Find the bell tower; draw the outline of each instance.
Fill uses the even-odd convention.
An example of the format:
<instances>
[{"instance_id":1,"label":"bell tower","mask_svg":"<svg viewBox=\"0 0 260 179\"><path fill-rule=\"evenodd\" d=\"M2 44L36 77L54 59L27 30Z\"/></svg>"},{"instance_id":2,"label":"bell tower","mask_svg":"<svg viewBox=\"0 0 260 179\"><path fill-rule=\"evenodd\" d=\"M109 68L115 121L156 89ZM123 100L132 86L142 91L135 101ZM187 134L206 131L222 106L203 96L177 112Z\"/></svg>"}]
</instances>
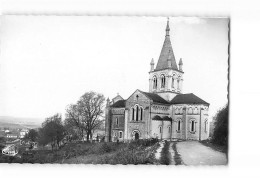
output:
<instances>
[{"instance_id":1,"label":"bell tower","mask_svg":"<svg viewBox=\"0 0 260 179\"><path fill-rule=\"evenodd\" d=\"M153 58L150 64L151 66L149 74L149 92L154 93L156 93L168 101L172 100L177 94L182 94L183 74L184 74L183 69L183 63L181 58L179 61L179 68L178 68L173 50L170 38L170 30L169 19L168 17L166 28L166 33L162 49L157 63L156 68L154 68L154 62Z\"/></svg>"}]
</instances>

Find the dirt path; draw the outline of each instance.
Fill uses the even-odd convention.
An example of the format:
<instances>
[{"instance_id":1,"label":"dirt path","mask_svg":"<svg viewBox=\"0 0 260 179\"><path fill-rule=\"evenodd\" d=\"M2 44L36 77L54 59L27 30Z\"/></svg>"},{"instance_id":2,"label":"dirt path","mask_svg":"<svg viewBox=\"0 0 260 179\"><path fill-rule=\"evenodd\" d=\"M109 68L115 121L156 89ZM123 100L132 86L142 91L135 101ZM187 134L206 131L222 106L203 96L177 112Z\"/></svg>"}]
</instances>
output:
<instances>
[{"instance_id":1,"label":"dirt path","mask_svg":"<svg viewBox=\"0 0 260 179\"><path fill-rule=\"evenodd\" d=\"M177 152L179 153L184 164L185 165L226 165L227 163L227 159L225 154L214 150L209 147L203 145L197 141L184 141L182 142L177 142L176 145Z\"/></svg>"}]
</instances>

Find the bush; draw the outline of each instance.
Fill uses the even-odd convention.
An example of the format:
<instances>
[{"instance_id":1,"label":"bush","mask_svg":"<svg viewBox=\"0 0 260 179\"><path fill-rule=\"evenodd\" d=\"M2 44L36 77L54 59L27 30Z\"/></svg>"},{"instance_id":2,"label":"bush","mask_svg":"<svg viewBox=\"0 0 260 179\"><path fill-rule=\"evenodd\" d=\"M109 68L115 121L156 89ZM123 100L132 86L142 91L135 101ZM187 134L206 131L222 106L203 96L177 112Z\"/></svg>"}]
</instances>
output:
<instances>
[{"instance_id":1,"label":"bush","mask_svg":"<svg viewBox=\"0 0 260 179\"><path fill-rule=\"evenodd\" d=\"M225 106L225 107L218 112L214 118L215 122L214 124L215 126L212 138L212 142L215 144L227 146L228 144L228 116L229 112L228 109L228 105Z\"/></svg>"}]
</instances>

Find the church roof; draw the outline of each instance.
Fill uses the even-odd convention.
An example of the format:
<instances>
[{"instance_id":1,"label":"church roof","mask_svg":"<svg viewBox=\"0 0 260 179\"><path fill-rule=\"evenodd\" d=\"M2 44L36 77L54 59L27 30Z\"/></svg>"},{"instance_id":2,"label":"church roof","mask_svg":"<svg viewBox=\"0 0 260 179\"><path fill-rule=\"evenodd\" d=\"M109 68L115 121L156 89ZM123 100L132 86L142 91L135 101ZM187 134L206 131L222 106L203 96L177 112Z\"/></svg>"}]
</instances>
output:
<instances>
[{"instance_id":1,"label":"church roof","mask_svg":"<svg viewBox=\"0 0 260 179\"><path fill-rule=\"evenodd\" d=\"M125 107L125 104L126 100L120 100L111 105L111 107L117 107L115 108Z\"/></svg>"},{"instance_id":2,"label":"church roof","mask_svg":"<svg viewBox=\"0 0 260 179\"><path fill-rule=\"evenodd\" d=\"M209 103L208 103L195 95L193 93L190 93L186 94L181 94L177 95L172 99L170 103L173 104L202 104L209 105Z\"/></svg>"},{"instance_id":3,"label":"church roof","mask_svg":"<svg viewBox=\"0 0 260 179\"><path fill-rule=\"evenodd\" d=\"M175 70L179 70L178 69L175 58L172 47L169 32L170 31L169 24L169 19L167 22L166 30L166 34L162 49L161 51L157 65L155 69L155 71L169 68L167 60L169 59L171 62L171 68Z\"/></svg>"},{"instance_id":4,"label":"church roof","mask_svg":"<svg viewBox=\"0 0 260 179\"><path fill-rule=\"evenodd\" d=\"M169 104L169 102L168 102L160 96L159 95L154 93L142 92L144 94L149 98L152 100L154 101L152 102L167 104Z\"/></svg>"}]
</instances>

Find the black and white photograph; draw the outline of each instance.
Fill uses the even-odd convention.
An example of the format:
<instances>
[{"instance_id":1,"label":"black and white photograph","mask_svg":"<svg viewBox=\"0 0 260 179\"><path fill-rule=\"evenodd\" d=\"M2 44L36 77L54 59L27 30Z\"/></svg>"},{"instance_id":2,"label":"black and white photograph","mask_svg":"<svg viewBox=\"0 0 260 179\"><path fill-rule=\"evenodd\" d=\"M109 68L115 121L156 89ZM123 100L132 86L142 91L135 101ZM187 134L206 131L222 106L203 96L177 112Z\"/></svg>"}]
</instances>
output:
<instances>
[{"instance_id":1,"label":"black and white photograph","mask_svg":"<svg viewBox=\"0 0 260 179\"><path fill-rule=\"evenodd\" d=\"M61 164L157 165L206 166L228 166L229 145L229 51L230 19L226 17L216 18L167 16L156 17L148 16L59 16L32 15L2 15L0 19L1 23L0 36L1 41L0 96L0 163Z\"/></svg>"}]
</instances>

